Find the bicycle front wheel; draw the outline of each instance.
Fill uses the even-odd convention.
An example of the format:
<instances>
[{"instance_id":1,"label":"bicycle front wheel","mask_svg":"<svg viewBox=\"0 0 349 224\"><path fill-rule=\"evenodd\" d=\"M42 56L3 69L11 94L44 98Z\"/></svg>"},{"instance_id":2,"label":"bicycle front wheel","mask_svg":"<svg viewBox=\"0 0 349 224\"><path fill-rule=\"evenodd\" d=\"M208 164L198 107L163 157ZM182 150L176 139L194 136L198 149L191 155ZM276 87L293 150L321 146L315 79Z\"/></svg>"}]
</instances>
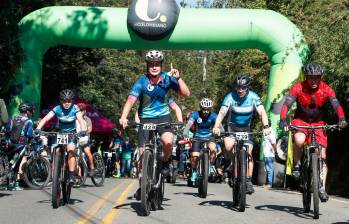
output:
<instances>
[{"instance_id":1,"label":"bicycle front wheel","mask_svg":"<svg viewBox=\"0 0 349 224\"><path fill-rule=\"evenodd\" d=\"M313 218L316 219L320 218L319 217L319 176L320 175L319 170L319 158L317 153L312 153L311 155L312 173L312 184L313 198L314 214Z\"/></svg>"},{"instance_id":2,"label":"bicycle front wheel","mask_svg":"<svg viewBox=\"0 0 349 224\"><path fill-rule=\"evenodd\" d=\"M152 187L153 181L152 181L154 169L153 171L153 163L154 159L153 154L150 150L144 150L142 157L142 168L141 189L141 205L143 210L143 214L147 217L150 213L152 196L151 198L151 195Z\"/></svg>"},{"instance_id":3,"label":"bicycle front wheel","mask_svg":"<svg viewBox=\"0 0 349 224\"><path fill-rule=\"evenodd\" d=\"M245 150L241 150L239 154L238 152L238 176L239 174L238 181L238 209L240 212L244 212L245 211L246 201L246 191L247 185L246 187L247 163L247 153Z\"/></svg>"},{"instance_id":4,"label":"bicycle front wheel","mask_svg":"<svg viewBox=\"0 0 349 224\"><path fill-rule=\"evenodd\" d=\"M52 188L52 204L53 208L57 208L60 206L61 196L61 190L60 179L62 166L63 158L62 159L63 156L60 150L56 151L53 158L53 169Z\"/></svg>"},{"instance_id":5,"label":"bicycle front wheel","mask_svg":"<svg viewBox=\"0 0 349 224\"><path fill-rule=\"evenodd\" d=\"M310 176L308 163L306 158L302 154L301 178L302 186L302 192L303 208L305 213L309 213L311 204L311 181Z\"/></svg>"},{"instance_id":6,"label":"bicycle front wheel","mask_svg":"<svg viewBox=\"0 0 349 224\"><path fill-rule=\"evenodd\" d=\"M203 198L206 198L207 196L208 180L209 164L209 158L208 153L209 152L205 151L202 156L200 160L200 176L201 176L199 180L200 181L199 186L199 196Z\"/></svg>"},{"instance_id":7,"label":"bicycle front wheel","mask_svg":"<svg viewBox=\"0 0 349 224\"><path fill-rule=\"evenodd\" d=\"M30 158L26 163L23 175L23 178L26 183L30 188L35 189L41 189L47 185L51 178L51 166L49 162L45 157L41 156L38 157L40 158Z\"/></svg>"}]
</instances>

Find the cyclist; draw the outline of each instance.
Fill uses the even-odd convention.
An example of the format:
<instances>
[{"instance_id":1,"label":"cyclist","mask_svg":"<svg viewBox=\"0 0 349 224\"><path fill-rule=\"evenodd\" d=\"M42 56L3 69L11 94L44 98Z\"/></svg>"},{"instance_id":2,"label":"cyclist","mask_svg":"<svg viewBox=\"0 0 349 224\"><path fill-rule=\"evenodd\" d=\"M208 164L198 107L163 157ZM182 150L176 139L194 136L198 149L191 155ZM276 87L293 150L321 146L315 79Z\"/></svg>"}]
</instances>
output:
<instances>
[{"instance_id":1,"label":"cyclist","mask_svg":"<svg viewBox=\"0 0 349 224\"><path fill-rule=\"evenodd\" d=\"M290 89L289 94L286 98L281 110L280 117L280 128L288 132L288 125L286 119L287 113L292 104L296 101L297 103L297 108L295 112L294 118L291 123L292 125L311 126L318 126L325 125L323 118L323 108L325 103L329 101L336 112L339 119L338 123L340 128L344 128L347 124L343 110L336 97L335 93L332 88L322 81L322 76L324 72L323 67L319 64L308 64L304 66L305 80L296 84ZM321 129L315 129L316 143L321 145L323 147L321 156L323 160L323 183L319 191L319 195L322 202L326 202L329 198L326 192L325 188L327 173L328 171L326 158L327 138L325 130ZM293 175L297 177L299 176L299 168L300 164L301 150L305 142L310 144L310 130L306 129L298 129L294 135L294 164Z\"/></svg>"},{"instance_id":2,"label":"cyclist","mask_svg":"<svg viewBox=\"0 0 349 224\"><path fill-rule=\"evenodd\" d=\"M93 176L95 172L94 167L94 162L92 154L89 140L89 136L87 136L83 137L87 139L87 143L83 146L83 149L86 155L89 162L90 171L88 175ZM89 134L92 132L92 122L90 118L86 115L86 111L87 105L84 103L78 103L77 105L80 110L80 111L82 114L83 119L85 123L85 125ZM77 132L80 132L81 130L80 126L78 121L76 119L76 126Z\"/></svg>"},{"instance_id":3,"label":"cyclist","mask_svg":"<svg viewBox=\"0 0 349 224\"><path fill-rule=\"evenodd\" d=\"M112 164L114 165L113 177L116 178L120 178L121 176L120 167L121 153L122 139L121 135L122 135L121 131L114 128L113 130L112 128L113 136L113 137L109 145L109 148L110 150L115 152L115 155L112 160Z\"/></svg>"},{"instance_id":4,"label":"cyclist","mask_svg":"<svg viewBox=\"0 0 349 224\"><path fill-rule=\"evenodd\" d=\"M171 122L170 111L168 105L168 101L167 94L171 89L182 95L189 96L190 92L185 82L181 79L179 71L171 66L171 70L167 73L162 70L163 66L164 56L162 52L157 50L151 50L146 55L145 59L147 66L147 70L134 84L130 92L127 100L123 108L122 114L119 120L119 122L124 128L127 127L128 120L127 118L130 111L135 102L139 99L140 103L138 110L141 123L156 123ZM169 167L168 160L172 152L173 134L169 128L162 127L157 129L161 136L161 140L163 144L164 156L163 170L164 176L167 176L169 172ZM148 138L149 132L147 131L140 131L138 135L138 146L143 145ZM136 199L140 199L140 188L135 192ZM142 149L139 147L140 153L142 153Z\"/></svg>"},{"instance_id":5,"label":"cyclist","mask_svg":"<svg viewBox=\"0 0 349 224\"><path fill-rule=\"evenodd\" d=\"M184 130L184 137L189 139L189 131L192 126L196 125L197 129L193 137L199 141L193 141L191 157L192 169L191 180L194 184L198 176L197 167L201 150L204 142L200 141L200 139L205 138L212 138L211 128L215 123L217 116L217 114L211 111L213 104L212 100L208 98L202 98L200 102L200 111L195 112L191 113L187 124ZM216 156L216 145L213 138L208 144L208 147L210 151L210 173L214 168L214 163Z\"/></svg>"},{"instance_id":6,"label":"cyclist","mask_svg":"<svg viewBox=\"0 0 349 224\"><path fill-rule=\"evenodd\" d=\"M263 125L263 131L264 135L269 135L271 131L268 122L268 118L266 112L262 103L259 96L253 91L249 90L251 83L251 78L245 74L241 74L236 77L234 84L236 90L227 94L224 99L218 115L213 129L213 133L219 135L220 131L219 126L225 116L229 110L228 123L228 130L233 132L240 131L250 131L250 123L255 109L261 118ZM248 166L247 177L247 189L246 193L250 194L254 193L253 185L251 180L253 169L252 151L253 147L253 143L250 139L246 144L248 148L248 153L250 158L250 162ZM235 143L235 140L233 136L225 137L224 141L226 152L229 162L232 156L232 150Z\"/></svg>"},{"instance_id":7,"label":"cyclist","mask_svg":"<svg viewBox=\"0 0 349 224\"><path fill-rule=\"evenodd\" d=\"M12 118L9 122L7 130L9 141L9 149L11 161L15 159L13 158L21 151L23 145L27 143L33 136L33 122L31 118L34 112L34 105L26 102L20 104L18 108L20 114ZM20 163L17 175L15 184L13 186L12 182L8 187L9 190L23 190L19 185L19 181L23 172L23 165L27 159L24 155Z\"/></svg>"},{"instance_id":8,"label":"cyclist","mask_svg":"<svg viewBox=\"0 0 349 224\"><path fill-rule=\"evenodd\" d=\"M59 98L60 104L55 107L42 119L40 121L37 127L38 133L42 129L49 120L56 116L58 119L58 126L61 132L68 133L72 133L76 132L76 119L79 123L81 128L80 135L82 136L87 134L86 130L86 126L81 112L76 104L73 104L73 100L75 95L73 91L69 89L63 89L59 94ZM73 140L68 140L70 141L67 146L68 157L69 175L69 182L75 182L75 177L74 173L75 165L74 150L76 146L76 142Z\"/></svg>"}]
</instances>

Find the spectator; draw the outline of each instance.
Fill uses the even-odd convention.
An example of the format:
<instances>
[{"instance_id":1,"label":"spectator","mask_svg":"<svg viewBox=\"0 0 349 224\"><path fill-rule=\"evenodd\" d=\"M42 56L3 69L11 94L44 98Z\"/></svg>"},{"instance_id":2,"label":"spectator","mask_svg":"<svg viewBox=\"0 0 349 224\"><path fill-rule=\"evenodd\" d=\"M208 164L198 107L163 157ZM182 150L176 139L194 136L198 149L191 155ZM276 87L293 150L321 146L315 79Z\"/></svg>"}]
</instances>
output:
<instances>
[{"instance_id":1,"label":"spectator","mask_svg":"<svg viewBox=\"0 0 349 224\"><path fill-rule=\"evenodd\" d=\"M131 161L132 157L133 149L132 145L129 140L129 137L126 137L124 143L122 144L121 165L121 176L124 177L126 173L127 177L130 177L131 165Z\"/></svg>"},{"instance_id":2,"label":"spectator","mask_svg":"<svg viewBox=\"0 0 349 224\"><path fill-rule=\"evenodd\" d=\"M114 129L112 130L113 134L113 137L109 145L109 149L110 149L115 152L114 160L115 162L115 171L117 172L114 172L113 177L118 178L122 177L121 176L120 169L120 158L122 141L121 136L122 135L120 130Z\"/></svg>"},{"instance_id":3,"label":"spectator","mask_svg":"<svg viewBox=\"0 0 349 224\"><path fill-rule=\"evenodd\" d=\"M276 137L275 132L271 127L271 131L270 135L264 136L263 142L264 154L265 167L267 175L267 178L266 187L270 188L271 186L272 188L273 179L274 163L276 147ZM269 119L269 123L271 126L271 122Z\"/></svg>"}]
</instances>

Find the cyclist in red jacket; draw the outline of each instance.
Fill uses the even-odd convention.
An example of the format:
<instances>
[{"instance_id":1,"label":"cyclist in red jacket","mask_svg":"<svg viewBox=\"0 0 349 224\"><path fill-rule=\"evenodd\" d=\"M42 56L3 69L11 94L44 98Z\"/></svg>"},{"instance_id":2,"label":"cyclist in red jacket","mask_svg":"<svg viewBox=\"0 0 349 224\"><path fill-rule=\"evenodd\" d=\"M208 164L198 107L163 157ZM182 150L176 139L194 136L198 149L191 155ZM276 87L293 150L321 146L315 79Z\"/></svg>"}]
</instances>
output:
<instances>
[{"instance_id":1,"label":"cyclist in red jacket","mask_svg":"<svg viewBox=\"0 0 349 224\"><path fill-rule=\"evenodd\" d=\"M318 126L325 125L323 118L323 108L326 102L330 102L333 108L336 112L339 120L338 124L340 128L344 128L347 124L344 113L343 108L341 107L333 89L321 80L324 71L321 65L317 64L308 64L304 66L305 80L294 85L290 90L282 107L280 115L280 128L288 132L288 125L286 119L287 113L291 106L296 100L297 104L297 108L293 119L291 123L292 125L313 126ZM304 143L310 143L310 129L297 129L297 131L294 135L294 164L293 175L297 177L299 174L299 170L301 151ZM322 151L323 167L323 184L320 190L320 198L322 202L326 202L328 200L328 196L325 190L326 179L328 170L326 163L327 136L325 130L321 129L315 129L316 143L321 145L323 147Z\"/></svg>"}]
</instances>

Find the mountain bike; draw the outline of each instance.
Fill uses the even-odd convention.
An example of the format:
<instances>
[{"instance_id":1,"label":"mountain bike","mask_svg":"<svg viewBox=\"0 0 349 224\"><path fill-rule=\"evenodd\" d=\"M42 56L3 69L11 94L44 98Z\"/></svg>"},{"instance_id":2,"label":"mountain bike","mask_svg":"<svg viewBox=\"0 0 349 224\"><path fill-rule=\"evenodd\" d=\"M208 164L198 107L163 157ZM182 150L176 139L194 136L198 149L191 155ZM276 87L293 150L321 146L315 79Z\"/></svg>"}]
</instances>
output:
<instances>
[{"instance_id":1,"label":"mountain bike","mask_svg":"<svg viewBox=\"0 0 349 224\"><path fill-rule=\"evenodd\" d=\"M227 137L231 136L235 138L235 143L233 147L233 153L232 157L231 162L232 173L230 181L232 189L233 201L233 206L238 206L238 211L243 212L245 211L246 203L247 177L247 173L248 165L251 159L248 155L248 148L245 142L251 140L254 136L263 134L263 132L225 132L220 134L223 137Z\"/></svg>"},{"instance_id":2,"label":"mountain bike","mask_svg":"<svg viewBox=\"0 0 349 224\"><path fill-rule=\"evenodd\" d=\"M192 142L198 142L200 143L202 148L201 148L199 161L197 166L198 178L195 185L198 186L198 193L199 197L206 198L207 196L208 183L209 169L209 165L210 151L207 144L213 140L209 138L194 138L193 137Z\"/></svg>"},{"instance_id":3,"label":"mountain bike","mask_svg":"<svg viewBox=\"0 0 349 224\"><path fill-rule=\"evenodd\" d=\"M149 139L145 144L143 148L142 159L142 166L141 191L141 206L143 210L143 214L147 217L150 213L150 210L156 210L160 209L163 201L164 195L164 178L161 172L162 168L163 153L163 149L159 134L156 127L171 127L171 129L176 128L182 127L184 123L169 123L167 122L158 124L148 123L141 124L141 123L130 122L129 126L132 127L142 128L144 130L149 131Z\"/></svg>"},{"instance_id":4,"label":"mountain bike","mask_svg":"<svg viewBox=\"0 0 349 224\"><path fill-rule=\"evenodd\" d=\"M24 165L23 172L23 179L28 186L33 189L41 189L47 186L52 177L52 173L51 164L48 155L45 156L47 149L41 138L37 136L32 139L29 145L27 153L28 153L27 161Z\"/></svg>"},{"instance_id":5,"label":"mountain bike","mask_svg":"<svg viewBox=\"0 0 349 224\"><path fill-rule=\"evenodd\" d=\"M68 156L67 150L66 150L68 143L73 142L77 142L78 138L82 136L78 133L72 133L50 132L42 132L42 131L38 134L45 136L49 139L50 144L53 148L52 156L53 160L52 168L53 166L52 177L52 208L58 208L61 204L61 197L63 200L63 205L70 203L71 190L74 183L70 182L69 179ZM77 172L75 169L75 173Z\"/></svg>"},{"instance_id":6,"label":"mountain bike","mask_svg":"<svg viewBox=\"0 0 349 224\"><path fill-rule=\"evenodd\" d=\"M14 184L15 181L20 168L21 160L22 162L23 157L27 157L27 162L23 164L23 173L21 177L30 188L37 189L41 189L47 185L50 180L51 176L51 168L48 159L40 155L40 151L34 152L34 149L38 147L41 141L37 138L34 138L25 144L9 144L5 143L3 132L0 136L1 140L0 155L0 182L7 181L7 185Z\"/></svg>"},{"instance_id":7,"label":"mountain bike","mask_svg":"<svg viewBox=\"0 0 349 224\"><path fill-rule=\"evenodd\" d=\"M322 186L323 181L322 166L323 162L321 156L322 146L316 143L316 139L315 132L316 129L333 130L339 130L339 126L337 125L308 126L292 126L288 126L290 131L295 131L299 129L311 129L311 142L303 147L301 159L300 174L300 179L302 187L302 194L303 208L305 213L309 213L311 205L311 197L313 194L313 218L318 220L319 216L319 190Z\"/></svg>"}]
</instances>

